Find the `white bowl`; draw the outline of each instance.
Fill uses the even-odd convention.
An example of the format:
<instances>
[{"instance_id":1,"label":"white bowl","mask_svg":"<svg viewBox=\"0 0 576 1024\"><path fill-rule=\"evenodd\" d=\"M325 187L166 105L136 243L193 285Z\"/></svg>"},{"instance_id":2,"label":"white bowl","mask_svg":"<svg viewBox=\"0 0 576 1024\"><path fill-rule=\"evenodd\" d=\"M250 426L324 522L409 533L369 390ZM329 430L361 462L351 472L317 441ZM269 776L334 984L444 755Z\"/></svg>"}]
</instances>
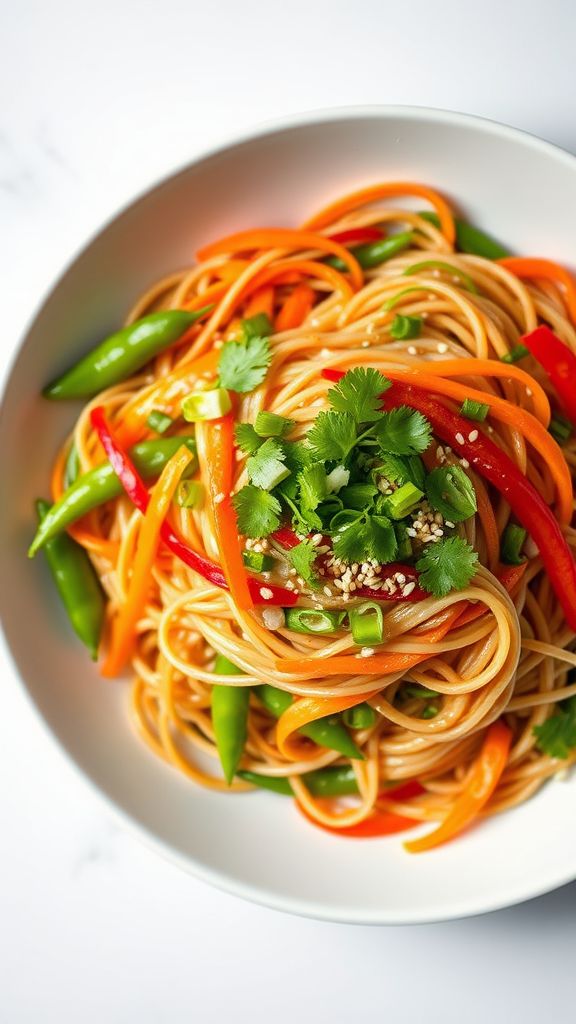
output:
<instances>
[{"instance_id":1,"label":"white bowl","mask_svg":"<svg viewBox=\"0 0 576 1024\"><path fill-rule=\"evenodd\" d=\"M160 276L190 262L198 245L237 229L257 225L295 225L333 197L367 183L390 179L421 180L445 192L472 220L518 251L573 262L576 203L576 159L551 145L497 124L451 113L409 108L368 108L307 115L246 137L197 161L159 184L110 221L69 266L39 311L22 344L6 388L0 432L1 528L3 551L1 601L6 637L19 675L47 725L81 771L140 835L196 875L233 893L287 911L344 922L403 923L445 919L495 909L548 891L576 877L576 778L565 784L550 783L522 807L486 822L452 844L418 857L403 852L400 838L360 841L340 839L310 827L286 799L263 792L242 796L220 795L198 788L155 757L136 739L127 719L127 685L102 680L66 624L40 558L29 563L25 552L33 531L32 499L47 492L49 467L56 447L78 413L74 405L43 402L39 394L44 383L117 325L140 291Z\"/></svg>"}]
</instances>

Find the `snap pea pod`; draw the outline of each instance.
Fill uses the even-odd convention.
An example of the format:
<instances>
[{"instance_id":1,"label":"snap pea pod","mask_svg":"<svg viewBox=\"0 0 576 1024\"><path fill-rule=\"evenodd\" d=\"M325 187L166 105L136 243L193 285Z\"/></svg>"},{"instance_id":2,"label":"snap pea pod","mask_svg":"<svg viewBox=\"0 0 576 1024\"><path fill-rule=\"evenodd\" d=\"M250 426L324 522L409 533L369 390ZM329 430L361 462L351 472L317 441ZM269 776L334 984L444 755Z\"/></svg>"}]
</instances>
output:
<instances>
[{"instance_id":1,"label":"snap pea pod","mask_svg":"<svg viewBox=\"0 0 576 1024\"><path fill-rule=\"evenodd\" d=\"M459 251L489 259L495 260L506 257L511 254L503 246L484 232L472 225L457 218L455 222L456 232L456 243ZM437 214L432 211L419 211L419 215L430 223L439 228L440 222Z\"/></svg>"},{"instance_id":2,"label":"snap pea pod","mask_svg":"<svg viewBox=\"0 0 576 1024\"><path fill-rule=\"evenodd\" d=\"M395 234L383 239L350 248L351 253L363 269L371 269L379 265L410 246L414 237L414 232L408 231ZM339 257L333 256L324 261L338 270L345 271L349 268Z\"/></svg>"},{"instance_id":3,"label":"snap pea pod","mask_svg":"<svg viewBox=\"0 0 576 1024\"><path fill-rule=\"evenodd\" d=\"M306 773L301 776L302 780L312 795L318 797L329 797L359 793L354 771L350 766L332 766ZM271 777L249 771L239 771L238 776L253 785L262 788L284 795L294 795L292 788L288 779L284 777Z\"/></svg>"},{"instance_id":4,"label":"snap pea pod","mask_svg":"<svg viewBox=\"0 0 576 1024\"><path fill-rule=\"evenodd\" d=\"M95 572L88 556L82 547L65 533L48 541L44 548L47 562L70 622L79 639L84 643L90 652L92 658L96 661L104 617L105 597ZM49 503L40 499L36 503L36 511L41 522L48 513L50 508Z\"/></svg>"},{"instance_id":5,"label":"snap pea pod","mask_svg":"<svg viewBox=\"0 0 576 1024\"><path fill-rule=\"evenodd\" d=\"M65 465L63 477L64 487L67 489L78 477L80 470L80 465L78 452L75 443L73 442L70 447Z\"/></svg>"},{"instance_id":6,"label":"snap pea pod","mask_svg":"<svg viewBox=\"0 0 576 1024\"><path fill-rule=\"evenodd\" d=\"M49 384L43 391L44 396L51 399L69 399L88 398L128 378L176 340L211 307L207 307L198 311L190 312L183 310L164 310L152 313L123 328L105 339L65 373Z\"/></svg>"},{"instance_id":7,"label":"snap pea pod","mask_svg":"<svg viewBox=\"0 0 576 1024\"><path fill-rule=\"evenodd\" d=\"M303 735L311 739L320 746L337 751L343 755L351 758L364 760L364 755L354 742L337 715L330 715L312 722L298 730ZM291 694L269 684L263 684L255 688L255 694L269 712L277 719L291 705L293 699Z\"/></svg>"},{"instance_id":8,"label":"snap pea pod","mask_svg":"<svg viewBox=\"0 0 576 1024\"><path fill-rule=\"evenodd\" d=\"M106 502L115 498L123 493L122 484L109 462L105 461L88 472L76 478L42 520L29 550L29 557L33 556L48 540L60 533L90 511ZM131 457L139 473L147 479L159 474L167 462L183 443L195 453L196 444L194 439L189 437L171 437L141 442L130 450ZM194 471L196 464L195 458L187 468L184 476L188 476Z\"/></svg>"},{"instance_id":9,"label":"snap pea pod","mask_svg":"<svg viewBox=\"0 0 576 1024\"><path fill-rule=\"evenodd\" d=\"M226 780L230 784L234 777L246 744L250 688L216 683L211 691L211 703L212 721L220 760ZM213 673L220 676L245 674L241 670L224 656L217 654Z\"/></svg>"}]
</instances>

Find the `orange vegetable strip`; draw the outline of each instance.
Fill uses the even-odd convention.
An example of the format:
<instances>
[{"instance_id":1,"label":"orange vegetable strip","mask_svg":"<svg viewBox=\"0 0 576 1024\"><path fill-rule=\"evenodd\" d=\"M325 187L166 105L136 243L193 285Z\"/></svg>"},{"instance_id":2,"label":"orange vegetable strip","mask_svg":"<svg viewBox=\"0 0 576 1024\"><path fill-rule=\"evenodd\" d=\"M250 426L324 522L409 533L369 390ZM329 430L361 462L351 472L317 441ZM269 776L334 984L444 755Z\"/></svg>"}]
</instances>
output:
<instances>
[{"instance_id":1,"label":"orange vegetable strip","mask_svg":"<svg viewBox=\"0 0 576 1024\"><path fill-rule=\"evenodd\" d=\"M278 332L289 330L300 326L312 309L316 298L316 293L307 284L300 284L289 294L282 307L276 319L275 327Z\"/></svg>"},{"instance_id":2,"label":"orange vegetable strip","mask_svg":"<svg viewBox=\"0 0 576 1024\"><path fill-rule=\"evenodd\" d=\"M501 568L497 575L497 577L509 594L513 594L522 578L529 563L525 562L517 566L506 566ZM480 602L472 604L465 602L466 607L462 609L456 620L455 624L459 628L466 625L487 613L488 608Z\"/></svg>"},{"instance_id":3,"label":"orange vegetable strip","mask_svg":"<svg viewBox=\"0 0 576 1024\"><path fill-rule=\"evenodd\" d=\"M401 816L391 811L376 811L363 820L354 825L342 828L328 825L315 819L300 802L296 801L297 808L304 817L317 827L332 834L348 838L372 838L380 836L389 835L416 828L420 821Z\"/></svg>"},{"instance_id":4,"label":"orange vegetable strip","mask_svg":"<svg viewBox=\"0 0 576 1024\"><path fill-rule=\"evenodd\" d=\"M561 291L572 320L576 325L576 282L573 276L563 267L553 261L544 258L524 257L507 257L498 260L497 262L521 279L542 278L553 282L561 286Z\"/></svg>"},{"instance_id":5,"label":"orange vegetable strip","mask_svg":"<svg viewBox=\"0 0 576 1024\"><path fill-rule=\"evenodd\" d=\"M363 283L363 271L353 254L344 246L322 235L309 231L280 228L264 228L239 232L223 238L199 250L197 255L200 260L208 259L215 255L248 250L282 249L295 250L319 250L339 257L347 266L354 286L359 289Z\"/></svg>"},{"instance_id":6,"label":"orange vegetable strip","mask_svg":"<svg viewBox=\"0 0 576 1024\"><path fill-rule=\"evenodd\" d=\"M427 186L421 184L401 181L384 183L368 187L347 195L327 206L305 222L304 229L319 230L335 222L349 212L365 205L371 204L380 200L400 196L419 196L428 201L435 209L439 217L441 229L448 242L453 245L456 237L454 219L449 206L441 195Z\"/></svg>"},{"instance_id":7,"label":"orange vegetable strip","mask_svg":"<svg viewBox=\"0 0 576 1024\"><path fill-rule=\"evenodd\" d=\"M289 283L288 275L298 272L302 275L323 280L329 284L334 291L339 291L344 301L348 301L353 295L352 290L344 275L331 266L312 260L293 260L289 261L279 261L263 268L246 286L246 292L250 292L264 284L273 281L277 283Z\"/></svg>"},{"instance_id":8,"label":"orange vegetable strip","mask_svg":"<svg viewBox=\"0 0 576 1024\"><path fill-rule=\"evenodd\" d=\"M427 851L444 843L459 834L473 822L492 795L505 768L513 734L503 721L499 720L489 726L478 758L473 768L464 790L456 799L448 815L439 827L425 836L404 843L405 849L412 853Z\"/></svg>"},{"instance_id":9,"label":"orange vegetable strip","mask_svg":"<svg viewBox=\"0 0 576 1024\"><path fill-rule=\"evenodd\" d=\"M117 616L113 622L111 644L101 670L102 676L111 677L118 675L131 655L135 639L136 625L144 610L150 586L152 569L160 541L160 532L178 483L193 455L188 448L182 446L165 466L151 494L147 510L143 518L125 604L121 607Z\"/></svg>"},{"instance_id":10,"label":"orange vegetable strip","mask_svg":"<svg viewBox=\"0 0 576 1024\"><path fill-rule=\"evenodd\" d=\"M91 532L81 525L82 521L87 521L88 516L68 527L66 531L74 540L87 550L107 558L113 562L117 559L119 548L119 543L99 536ZM66 460L66 451L62 447L54 463L51 476L50 489L53 502L57 502L64 492L63 481L64 468Z\"/></svg>"},{"instance_id":11,"label":"orange vegetable strip","mask_svg":"<svg viewBox=\"0 0 576 1024\"><path fill-rule=\"evenodd\" d=\"M211 268L214 276L224 281L232 281L238 278L248 265L248 261L240 259L230 259L219 266Z\"/></svg>"},{"instance_id":12,"label":"orange vegetable strip","mask_svg":"<svg viewBox=\"0 0 576 1024\"><path fill-rule=\"evenodd\" d=\"M475 489L478 515L483 529L486 545L487 563L492 572L499 559L500 543L500 537L492 503L489 497L486 487L481 479L476 479Z\"/></svg>"},{"instance_id":13,"label":"orange vegetable strip","mask_svg":"<svg viewBox=\"0 0 576 1024\"><path fill-rule=\"evenodd\" d=\"M220 301L225 295L232 281L228 280L221 283L216 283L209 286L201 295L197 295L183 304L183 308L190 311L194 311L202 308L208 305L212 305Z\"/></svg>"},{"instance_id":14,"label":"orange vegetable strip","mask_svg":"<svg viewBox=\"0 0 576 1024\"><path fill-rule=\"evenodd\" d=\"M236 513L231 500L234 462L234 420L232 412L221 418L196 424L196 432L202 479L206 482L208 495L211 505L211 515L220 561L232 599L241 610L250 610L253 606L242 556Z\"/></svg>"},{"instance_id":15,"label":"orange vegetable strip","mask_svg":"<svg viewBox=\"0 0 576 1024\"><path fill-rule=\"evenodd\" d=\"M274 319L275 297L275 290L270 285L259 289L252 294L244 309L243 318L247 319L264 312L272 322Z\"/></svg>"}]
</instances>

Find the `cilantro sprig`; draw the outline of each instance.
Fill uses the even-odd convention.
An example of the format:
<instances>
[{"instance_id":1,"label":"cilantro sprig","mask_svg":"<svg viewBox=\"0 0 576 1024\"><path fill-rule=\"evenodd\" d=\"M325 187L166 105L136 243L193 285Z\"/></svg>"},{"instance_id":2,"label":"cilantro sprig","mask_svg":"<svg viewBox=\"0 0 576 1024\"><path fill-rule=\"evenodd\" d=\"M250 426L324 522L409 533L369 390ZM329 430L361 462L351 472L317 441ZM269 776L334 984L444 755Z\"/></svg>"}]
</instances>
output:
<instances>
[{"instance_id":1,"label":"cilantro sprig","mask_svg":"<svg viewBox=\"0 0 576 1024\"><path fill-rule=\"evenodd\" d=\"M318 554L316 546L310 540L303 540L297 545L290 549L286 553L289 561L296 570L298 576L315 589L319 584L314 570L316 558Z\"/></svg>"},{"instance_id":2,"label":"cilantro sprig","mask_svg":"<svg viewBox=\"0 0 576 1024\"><path fill-rule=\"evenodd\" d=\"M247 393L252 391L260 385L265 377L272 358L269 339L261 336L249 336L240 341L230 341L225 343L221 350L218 367L219 371L220 386L239 393Z\"/></svg>"},{"instance_id":3,"label":"cilantro sprig","mask_svg":"<svg viewBox=\"0 0 576 1024\"><path fill-rule=\"evenodd\" d=\"M564 759L568 758L576 747L576 697L572 697L560 704L557 712L540 725L534 726L533 731L536 738L536 745L542 752L553 758Z\"/></svg>"},{"instance_id":4,"label":"cilantro sprig","mask_svg":"<svg viewBox=\"0 0 576 1024\"><path fill-rule=\"evenodd\" d=\"M435 543L428 544L420 558L415 564L420 573L419 582L422 587L437 597L442 597L454 590L459 590L465 588L474 576L478 559L478 555L468 543L459 537L451 537Z\"/></svg>"},{"instance_id":5,"label":"cilantro sprig","mask_svg":"<svg viewBox=\"0 0 576 1024\"><path fill-rule=\"evenodd\" d=\"M272 494L252 484L248 484L232 497L233 504L236 511L238 527L241 533L252 538L264 538L280 527L281 506L279 500Z\"/></svg>"}]
</instances>

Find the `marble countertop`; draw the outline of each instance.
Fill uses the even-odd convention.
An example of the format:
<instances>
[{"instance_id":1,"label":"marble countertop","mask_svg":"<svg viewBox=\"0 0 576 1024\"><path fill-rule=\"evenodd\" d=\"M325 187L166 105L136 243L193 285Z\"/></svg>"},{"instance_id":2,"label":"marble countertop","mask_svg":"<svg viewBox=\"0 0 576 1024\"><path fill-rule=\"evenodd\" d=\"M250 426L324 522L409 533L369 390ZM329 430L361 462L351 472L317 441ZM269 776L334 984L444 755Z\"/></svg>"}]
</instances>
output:
<instances>
[{"instance_id":1,"label":"marble countertop","mask_svg":"<svg viewBox=\"0 0 576 1024\"><path fill-rule=\"evenodd\" d=\"M490 0L472 10L456 0L389 5L379 0L301 2L276 7L258 0L201 6L177 0L156 5L132 0L88 2L22 0L0 11L0 196L2 308L1 360L4 370L36 302L83 239L137 190L205 148L253 124L301 109L360 103L408 103L464 110L514 124L576 151L573 44L576 28L576 9L565 0L549 0L545 9L516 0L503 4ZM0 1019L7 1022L91 1022L225 1021L232 1010L236 1020L346 1020L368 1011L394 1022L481 1021L568 1019L573 997L576 884L519 907L460 922L394 929L341 926L294 918L248 904L211 889L166 863L110 820L105 809L70 768L32 711L7 661L0 662L3 695L0 734L1 871L0 876Z\"/></svg>"}]
</instances>

